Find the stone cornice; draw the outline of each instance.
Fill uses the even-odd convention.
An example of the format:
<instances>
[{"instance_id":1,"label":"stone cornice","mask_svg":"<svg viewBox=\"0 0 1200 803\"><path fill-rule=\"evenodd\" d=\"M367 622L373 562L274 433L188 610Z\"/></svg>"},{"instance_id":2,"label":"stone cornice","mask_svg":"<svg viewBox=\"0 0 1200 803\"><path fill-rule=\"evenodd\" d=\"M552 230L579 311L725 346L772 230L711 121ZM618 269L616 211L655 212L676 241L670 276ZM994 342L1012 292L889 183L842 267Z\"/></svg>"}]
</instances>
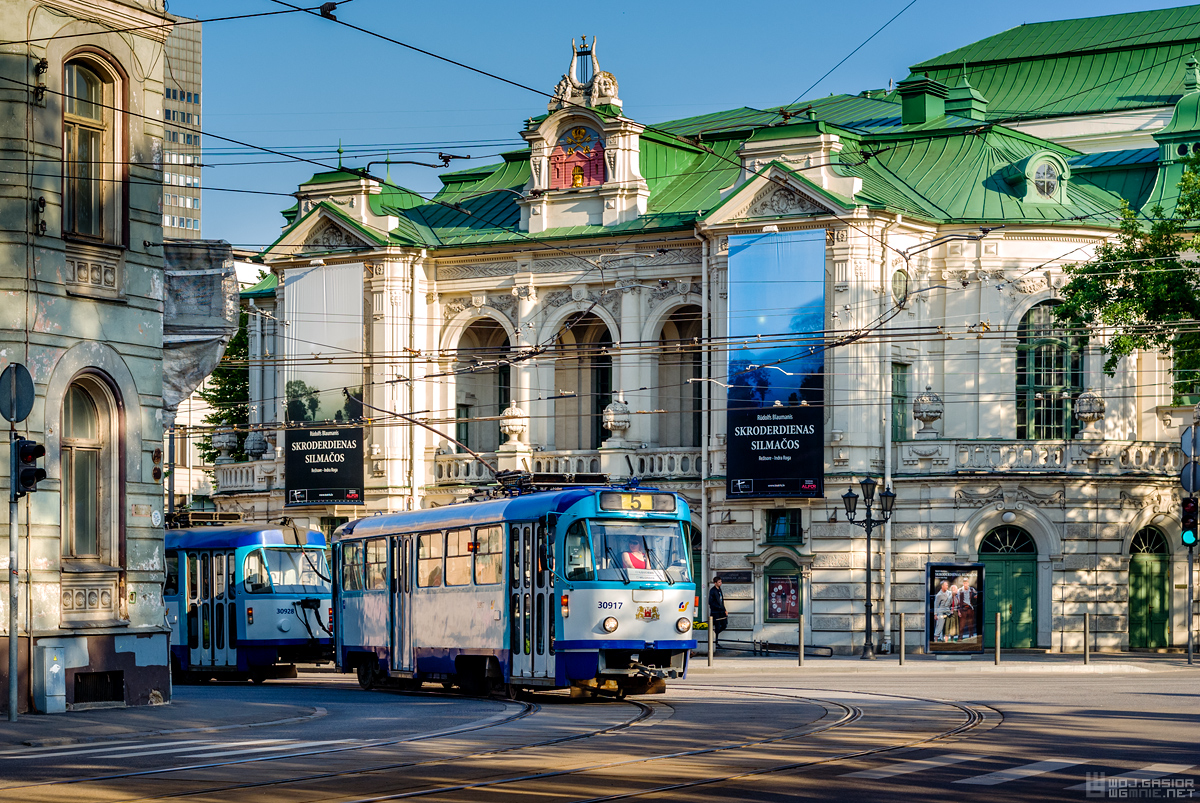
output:
<instances>
[{"instance_id":1,"label":"stone cornice","mask_svg":"<svg viewBox=\"0 0 1200 803\"><path fill-rule=\"evenodd\" d=\"M147 6L155 6L153 9L115 0L44 0L40 5L55 9L80 21L96 23L110 29L122 29L161 25L164 27L150 27L134 32L138 35L161 43L165 41L171 30L170 26L163 24L172 22L164 10L157 7L162 5L162 0L147 0Z\"/></svg>"}]
</instances>

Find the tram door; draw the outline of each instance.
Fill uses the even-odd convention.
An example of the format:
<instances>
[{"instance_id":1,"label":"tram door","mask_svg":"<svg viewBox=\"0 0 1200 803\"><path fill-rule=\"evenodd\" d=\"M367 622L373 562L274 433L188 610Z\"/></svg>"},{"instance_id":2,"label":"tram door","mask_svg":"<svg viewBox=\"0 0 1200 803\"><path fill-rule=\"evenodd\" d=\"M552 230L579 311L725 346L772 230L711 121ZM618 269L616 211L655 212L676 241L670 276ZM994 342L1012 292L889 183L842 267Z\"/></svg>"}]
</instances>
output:
<instances>
[{"instance_id":1,"label":"tram door","mask_svg":"<svg viewBox=\"0 0 1200 803\"><path fill-rule=\"evenodd\" d=\"M509 638L513 677L549 677L551 670L550 642L551 600L554 585L550 579L549 555L545 527L530 523L509 525L510 606L510 629Z\"/></svg>"},{"instance_id":2,"label":"tram door","mask_svg":"<svg viewBox=\"0 0 1200 803\"><path fill-rule=\"evenodd\" d=\"M236 666L236 651L228 636L231 624L236 642L236 614L232 596L236 567L234 553L209 550L187 554L188 600L187 625L191 666Z\"/></svg>"},{"instance_id":3,"label":"tram door","mask_svg":"<svg viewBox=\"0 0 1200 803\"><path fill-rule=\"evenodd\" d=\"M412 628L412 612L411 603L412 581L411 575L413 542L412 536L403 536L392 540L392 552L391 556L392 570L391 579L393 643L393 669L401 671L413 671Z\"/></svg>"}]
</instances>

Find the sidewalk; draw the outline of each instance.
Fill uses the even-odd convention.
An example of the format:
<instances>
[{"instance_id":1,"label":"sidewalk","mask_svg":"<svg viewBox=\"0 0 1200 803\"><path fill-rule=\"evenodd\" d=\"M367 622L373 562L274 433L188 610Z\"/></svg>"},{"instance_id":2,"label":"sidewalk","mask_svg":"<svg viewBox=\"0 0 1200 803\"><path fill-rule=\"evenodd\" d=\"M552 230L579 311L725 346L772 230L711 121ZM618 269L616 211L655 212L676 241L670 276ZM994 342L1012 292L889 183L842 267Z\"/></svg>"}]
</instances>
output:
<instances>
[{"instance_id":1,"label":"sidewalk","mask_svg":"<svg viewBox=\"0 0 1200 803\"><path fill-rule=\"evenodd\" d=\"M52 715L22 714L16 724L0 719L0 748L22 746L47 746L130 739L185 733L206 733L296 723L323 717L326 709L305 706L252 702L230 699L225 701L213 699L178 701L165 705L94 709Z\"/></svg>"},{"instance_id":2,"label":"sidewalk","mask_svg":"<svg viewBox=\"0 0 1200 803\"><path fill-rule=\"evenodd\" d=\"M897 655L878 655L875 660L863 660L856 655L850 656L816 657L806 654L803 667L798 666L796 655L747 656L733 655L732 651L716 650L712 668L708 667L706 654L698 650L689 661L688 674L697 676L730 673L776 674L871 673L993 673L1144 673L1194 670L1200 678L1200 655L1195 666L1188 667L1186 655L1142 653L1093 653L1089 664L1084 664L1082 653L1002 654L1001 663L996 666L993 654L973 655L967 660L945 660L932 655L906 655L905 665L900 666Z\"/></svg>"}]
</instances>

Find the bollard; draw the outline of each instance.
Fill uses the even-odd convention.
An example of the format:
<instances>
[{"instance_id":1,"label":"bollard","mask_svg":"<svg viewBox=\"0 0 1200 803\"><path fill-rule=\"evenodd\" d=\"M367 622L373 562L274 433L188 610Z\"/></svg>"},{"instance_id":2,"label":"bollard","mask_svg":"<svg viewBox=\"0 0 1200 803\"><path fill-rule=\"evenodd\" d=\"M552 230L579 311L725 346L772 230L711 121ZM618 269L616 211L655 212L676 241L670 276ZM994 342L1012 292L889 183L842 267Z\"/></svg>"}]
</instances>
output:
<instances>
[{"instance_id":1,"label":"bollard","mask_svg":"<svg viewBox=\"0 0 1200 803\"><path fill-rule=\"evenodd\" d=\"M1084 664L1086 665L1090 663L1090 613L1084 612Z\"/></svg>"},{"instance_id":2,"label":"bollard","mask_svg":"<svg viewBox=\"0 0 1200 803\"><path fill-rule=\"evenodd\" d=\"M1001 614L997 611L995 619L994 644L994 661L995 665L999 665L1001 661Z\"/></svg>"},{"instance_id":3,"label":"bollard","mask_svg":"<svg viewBox=\"0 0 1200 803\"><path fill-rule=\"evenodd\" d=\"M804 620L803 611L798 614L798 666L803 667L804 663Z\"/></svg>"},{"instance_id":4,"label":"bollard","mask_svg":"<svg viewBox=\"0 0 1200 803\"><path fill-rule=\"evenodd\" d=\"M714 640L713 618L710 613L708 620L708 639L707 664L709 667L713 666Z\"/></svg>"},{"instance_id":5,"label":"bollard","mask_svg":"<svg viewBox=\"0 0 1200 803\"><path fill-rule=\"evenodd\" d=\"M902 667L905 663L905 625L903 612L899 616L899 663Z\"/></svg>"}]
</instances>

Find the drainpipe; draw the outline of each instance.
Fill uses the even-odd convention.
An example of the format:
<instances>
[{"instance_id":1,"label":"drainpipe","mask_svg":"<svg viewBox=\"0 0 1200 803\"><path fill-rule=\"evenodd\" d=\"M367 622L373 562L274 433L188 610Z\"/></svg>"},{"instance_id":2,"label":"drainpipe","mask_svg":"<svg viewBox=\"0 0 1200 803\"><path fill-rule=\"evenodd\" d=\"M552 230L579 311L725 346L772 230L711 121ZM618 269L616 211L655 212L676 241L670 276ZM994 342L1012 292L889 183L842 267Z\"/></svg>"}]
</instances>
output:
<instances>
[{"instance_id":1,"label":"drainpipe","mask_svg":"<svg viewBox=\"0 0 1200 803\"><path fill-rule=\"evenodd\" d=\"M881 424L883 431L884 457L884 488L892 487L892 431L891 409L892 381L890 342L883 339L881 343L881 369L883 381L883 398ZM883 652L891 654L892 649L892 612L893 602L892 579L892 529L891 516L883 524L883 564L882 568L883 582ZM899 225L902 219L899 213L894 221L884 226L880 238L884 245L881 256L881 314L886 314L891 300L888 278L887 236L891 229Z\"/></svg>"},{"instance_id":2,"label":"drainpipe","mask_svg":"<svg viewBox=\"0 0 1200 803\"><path fill-rule=\"evenodd\" d=\"M702 527L700 576L696 585L703 609L697 604L697 615L703 611L707 617L707 598L709 578L708 557L710 539L708 531L709 521L707 482L709 474L710 451L709 446L710 434L710 382L700 382L702 399L701 436L702 443L701 478L701 511ZM708 346L711 333L709 299L710 284L709 277L709 262L710 244L706 236L698 230L696 236L701 240L702 248L701 268L702 272L702 371L705 379L711 377Z\"/></svg>"}]
</instances>

